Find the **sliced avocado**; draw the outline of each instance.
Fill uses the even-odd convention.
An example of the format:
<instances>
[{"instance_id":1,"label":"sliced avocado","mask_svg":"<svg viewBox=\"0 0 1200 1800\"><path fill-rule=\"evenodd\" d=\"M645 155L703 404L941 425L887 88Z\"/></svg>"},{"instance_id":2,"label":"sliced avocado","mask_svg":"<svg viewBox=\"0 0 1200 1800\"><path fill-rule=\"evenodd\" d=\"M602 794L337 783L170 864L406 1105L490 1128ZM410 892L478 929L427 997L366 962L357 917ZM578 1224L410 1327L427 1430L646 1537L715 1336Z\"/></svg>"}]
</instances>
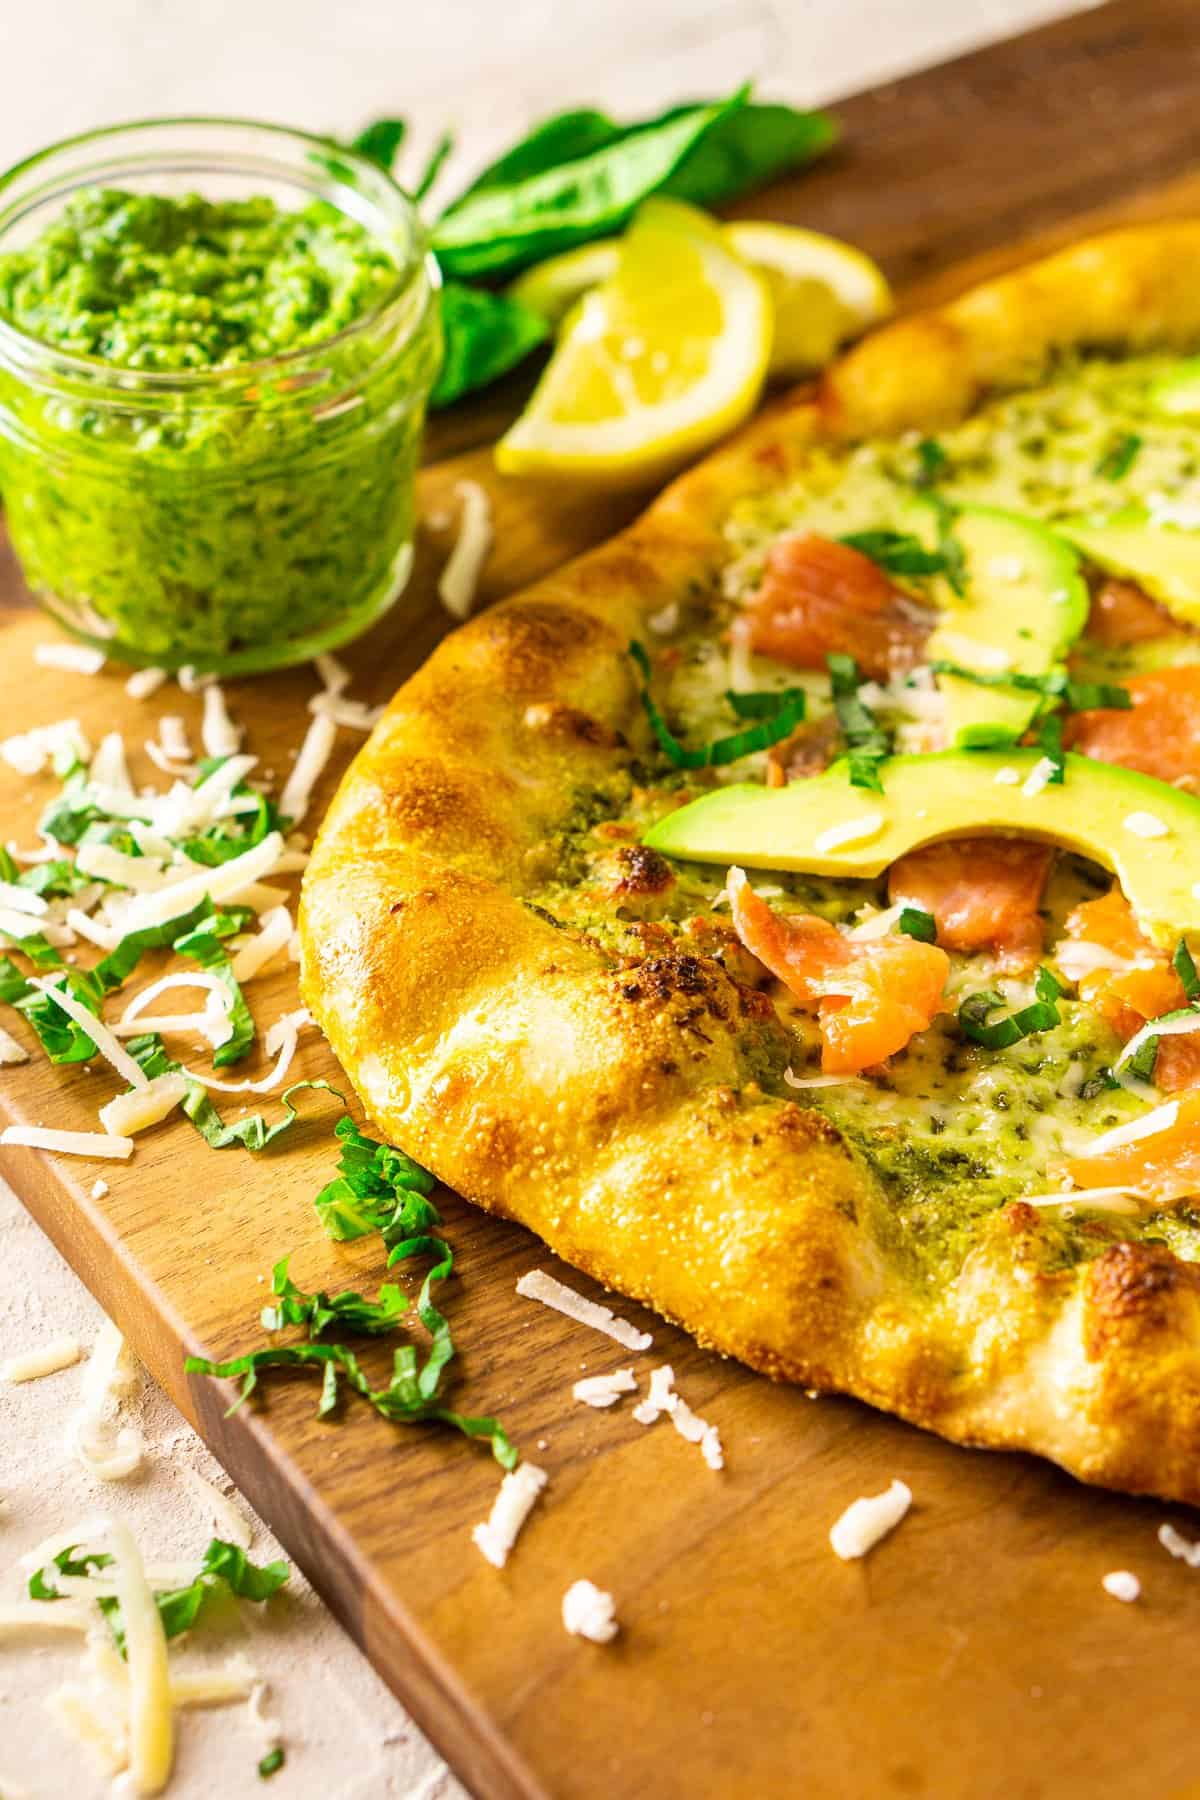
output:
<instances>
[{"instance_id":1,"label":"sliced avocado","mask_svg":"<svg viewBox=\"0 0 1200 1800\"><path fill-rule=\"evenodd\" d=\"M951 531L964 559L961 595L946 577L937 577L931 595L941 610L941 621L929 639L929 660L951 662L989 676L1005 674L1043 675L1054 670L1087 623L1088 597L1076 553L1068 542L1031 518L989 507L967 505L956 511ZM1012 689L979 686L953 675L939 675L936 682L946 702L948 742L953 747L992 746L1020 739L1038 711L1039 695Z\"/></svg>"},{"instance_id":2,"label":"sliced avocado","mask_svg":"<svg viewBox=\"0 0 1200 1800\"><path fill-rule=\"evenodd\" d=\"M1157 941L1173 945L1181 931L1200 930L1200 798L1126 768L1068 754L1064 783L1039 785L1035 749L897 756L882 764L883 794L851 785L844 761L821 774L778 789L746 784L724 786L664 817L643 839L647 846L680 859L872 879L910 850L936 839L993 833L1051 841L1081 853L1113 871L1141 924Z\"/></svg>"},{"instance_id":3,"label":"sliced avocado","mask_svg":"<svg viewBox=\"0 0 1200 1800\"><path fill-rule=\"evenodd\" d=\"M1172 371L1151 386L1148 397L1151 408L1158 413L1176 417L1194 417L1200 415L1200 358L1190 358L1179 362Z\"/></svg>"},{"instance_id":4,"label":"sliced avocado","mask_svg":"<svg viewBox=\"0 0 1200 1800\"><path fill-rule=\"evenodd\" d=\"M1085 556L1107 572L1134 580L1181 622L1200 627L1200 532L1154 522L1144 507L1129 507L1104 519L1071 518L1057 521L1054 528L1072 541Z\"/></svg>"}]
</instances>

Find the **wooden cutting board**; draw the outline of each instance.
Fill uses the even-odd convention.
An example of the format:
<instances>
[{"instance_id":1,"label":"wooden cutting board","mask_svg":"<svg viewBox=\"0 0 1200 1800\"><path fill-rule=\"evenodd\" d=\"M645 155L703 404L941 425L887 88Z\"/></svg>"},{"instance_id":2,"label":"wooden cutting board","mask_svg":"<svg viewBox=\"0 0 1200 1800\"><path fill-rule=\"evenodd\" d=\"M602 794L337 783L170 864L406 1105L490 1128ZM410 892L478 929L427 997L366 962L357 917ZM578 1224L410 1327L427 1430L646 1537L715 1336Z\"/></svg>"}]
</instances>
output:
<instances>
[{"instance_id":1,"label":"wooden cutting board","mask_svg":"<svg viewBox=\"0 0 1200 1800\"><path fill-rule=\"evenodd\" d=\"M689 1402L721 1428L729 1467L718 1476L671 1430L573 1404L572 1381L631 1360L613 1344L514 1296L519 1273L556 1264L531 1237L443 1196L460 1273L447 1300L463 1359L455 1404L498 1413L551 1483L506 1571L493 1571L468 1541L494 1495L499 1472L487 1456L434 1429L392 1429L364 1411L318 1425L311 1382L274 1385L264 1406L225 1419L218 1385L182 1375L186 1351L226 1356L258 1344L264 1274L288 1250L302 1286L375 1285L381 1272L373 1246L329 1244L310 1205L334 1164L326 1111L263 1156L209 1152L182 1121L146 1136L131 1166L103 1165L108 1195L90 1198L100 1166L9 1149L0 1168L480 1800L514 1796L774 1797L1115 1795L1160 1800L1200 1781L1193 1670L1200 1579L1154 1542L1163 1518L1200 1535L1186 1511L1090 1492L1033 1459L958 1451L851 1402L774 1387L627 1306L655 1339L639 1370L668 1359ZM1200 51L1191 0L1124 0L845 104L846 148L824 166L742 209L839 231L880 256L907 296L932 297L1107 219L1200 212ZM484 583L487 598L516 587L623 522L634 501L569 496L495 478L482 451L521 388L438 424L423 496L427 518L453 510L456 479L482 477L494 495L498 541ZM0 731L75 714L94 735L116 724L137 745L162 709L198 716L191 698L129 702L116 675L87 680L36 669L30 650L53 632L27 607L14 566L0 554ZM432 595L446 530L426 531L408 606L350 654L362 697L382 700L429 649L444 624ZM41 1061L3 1073L0 1117L86 1129L112 1088L104 1073L64 1073ZM312 676L303 672L229 686L229 701L266 766L283 771L303 729ZM827 1530L849 1500L899 1476L909 1481L917 1503L898 1533L863 1564L838 1563ZM567 1638L558 1619L562 1593L581 1575L616 1594L623 1633L610 1649ZM0 836L28 841L44 788L0 772ZM262 1018L296 1002L290 971L258 981L251 995ZM1122 1567L1142 1576L1144 1599L1124 1607L1101 1592L1101 1576ZM300 1056L300 1074L338 1076L331 1057L314 1042Z\"/></svg>"}]
</instances>

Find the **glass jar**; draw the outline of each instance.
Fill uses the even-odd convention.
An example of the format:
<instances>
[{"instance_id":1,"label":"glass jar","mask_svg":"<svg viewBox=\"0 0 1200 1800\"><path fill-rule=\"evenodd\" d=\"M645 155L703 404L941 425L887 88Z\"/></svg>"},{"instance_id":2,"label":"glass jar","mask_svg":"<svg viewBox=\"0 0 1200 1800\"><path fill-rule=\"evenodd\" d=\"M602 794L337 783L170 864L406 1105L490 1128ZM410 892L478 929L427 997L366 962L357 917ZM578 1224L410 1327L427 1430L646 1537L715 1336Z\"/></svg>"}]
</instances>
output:
<instances>
[{"instance_id":1,"label":"glass jar","mask_svg":"<svg viewBox=\"0 0 1200 1800\"><path fill-rule=\"evenodd\" d=\"M412 557L416 472L425 405L441 356L437 271L413 204L380 167L317 138L278 127L228 120L174 119L106 129L66 141L18 165L0 180L0 254L30 246L77 190L103 188L223 201L266 196L286 211L324 201L360 226L396 266L395 289L333 337L265 360L170 372L135 369L54 348L0 318L0 483L10 536L34 596L68 630L125 662L245 674L296 663L359 635L385 612L404 587Z\"/></svg>"}]
</instances>

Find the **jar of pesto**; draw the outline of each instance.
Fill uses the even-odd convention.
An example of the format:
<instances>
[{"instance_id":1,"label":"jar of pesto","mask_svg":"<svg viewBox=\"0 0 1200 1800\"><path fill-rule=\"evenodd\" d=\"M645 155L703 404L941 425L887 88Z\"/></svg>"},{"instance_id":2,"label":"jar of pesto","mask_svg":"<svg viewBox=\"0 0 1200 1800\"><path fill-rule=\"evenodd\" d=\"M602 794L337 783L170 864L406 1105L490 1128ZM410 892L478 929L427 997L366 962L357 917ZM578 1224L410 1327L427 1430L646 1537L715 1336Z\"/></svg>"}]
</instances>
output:
<instances>
[{"instance_id":1,"label":"jar of pesto","mask_svg":"<svg viewBox=\"0 0 1200 1800\"><path fill-rule=\"evenodd\" d=\"M0 487L10 536L33 594L64 627L122 661L243 674L296 663L355 637L379 618L403 589L411 560L417 463L425 405L441 356L436 270L414 205L378 166L311 135L247 122L179 119L113 128L63 142L0 177Z\"/></svg>"}]
</instances>

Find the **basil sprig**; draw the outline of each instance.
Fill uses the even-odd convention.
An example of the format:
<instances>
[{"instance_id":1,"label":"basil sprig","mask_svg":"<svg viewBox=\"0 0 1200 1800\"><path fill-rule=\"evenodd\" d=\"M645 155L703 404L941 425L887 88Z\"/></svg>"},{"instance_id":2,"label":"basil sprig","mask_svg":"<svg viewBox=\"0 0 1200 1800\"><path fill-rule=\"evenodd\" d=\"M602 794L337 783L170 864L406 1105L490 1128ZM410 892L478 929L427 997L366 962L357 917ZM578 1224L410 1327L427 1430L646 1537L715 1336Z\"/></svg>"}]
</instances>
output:
<instances>
[{"instance_id":1,"label":"basil sprig","mask_svg":"<svg viewBox=\"0 0 1200 1800\"><path fill-rule=\"evenodd\" d=\"M1004 1049L1030 1035L1050 1029L1059 1024L1061 1015L1056 1003L1064 990L1049 969L1039 967L1035 981L1036 1001L1002 1018L993 1020L990 1016L1006 1003L1003 995L998 989L983 989L965 997L958 1010L958 1022L965 1036L989 1051Z\"/></svg>"},{"instance_id":2,"label":"basil sprig","mask_svg":"<svg viewBox=\"0 0 1200 1800\"><path fill-rule=\"evenodd\" d=\"M830 653L825 657L831 680L834 709L846 746L851 785L879 792L883 791L879 766L892 752L891 740L860 696L861 676L855 659L841 653Z\"/></svg>"},{"instance_id":3,"label":"basil sprig","mask_svg":"<svg viewBox=\"0 0 1200 1800\"><path fill-rule=\"evenodd\" d=\"M912 576L926 576L946 572L946 556L942 549L929 550L912 534L891 530L874 530L844 535L840 541L867 557L889 573Z\"/></svg>"},{"instance_id":4,"label":"basil sprig","mask_svg":"<svg viewBox=\"0 0 1200 1800\"><path fill-rule=\"evenodd\" d=\"M448 279L442 289L443 360L429 402L434 407L446 406L470 392L497 380L550 338L550 328L545 319L509 297Z\"/></svg>"},{"instance_id":5,"label":"basil sprig","mask_svg":"<svg viewBox=\"0 0 1200 1800\"><path fill-rule=\"evenodd\" d=\"M1097 477L1111 481L1119 481L1130 471L1142 447L1143 440L1138 433L1128 432L1119 436L1096 462L1094 472Z\"/></svg>"},{"instance_id":6,"label":"basil sprig","mask_svg":"<svg viewBox=\"0 0 1200 1800\"><path fill-rule=\"evenodd\" d=\"M898 930L916 940L931 943L936 942L937 928L934 915L922 909L906 906L901 909L897 922Z\"/></svg>"},{"instance_id":7,"label":"basil sprig","mask_svg":"<svg viewBox=\"0 0 1200 1800\"><path fill-rule=\"evenodd\" d=\"M752 753L767 748L787 737L806 716L806 695L802 688L789 688L779 692L725 693L727 702L738 716L759 721L742 731L719 738L702 747L687 748L674 736L650 691L651 663L644 646L634 639L628 649L642 676L641 699L658 745L676 768L687 769L726 765Z\"/></svg>"},{"instance_id":8,"label":"basil sprig","mask_svg":"<svg viewBox=\"0 0 1200 1800\"><path fill-rule=\"evenodd\" d=\"M1013 689L1039 694L1046 700L1060 702L1069 712L1096 709L1128 710L1132 705L1132 699L1127 687L1101 682L1082 682L1071 679L1065 670L1057 669L1038 674L1009 671L997 673L976 671L942 658L931 663L934 674L950 675L980 686Z\"/></svg>"}]
</instances>

